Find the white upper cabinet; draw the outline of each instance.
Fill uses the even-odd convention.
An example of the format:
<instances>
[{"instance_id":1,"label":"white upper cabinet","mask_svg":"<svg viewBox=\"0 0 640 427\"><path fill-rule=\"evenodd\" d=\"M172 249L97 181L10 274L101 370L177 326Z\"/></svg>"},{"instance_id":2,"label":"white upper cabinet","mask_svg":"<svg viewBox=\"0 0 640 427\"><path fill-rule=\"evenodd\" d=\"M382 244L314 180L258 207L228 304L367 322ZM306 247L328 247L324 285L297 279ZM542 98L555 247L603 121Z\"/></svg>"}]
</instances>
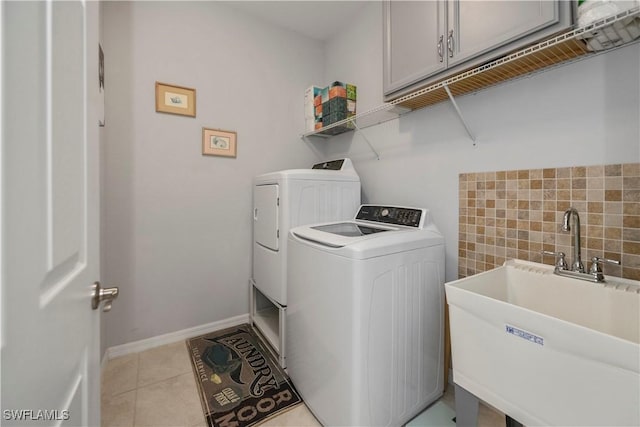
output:
<instances>
[{"instance_id":1,"label":"white upper cabinet","mask_svg":"<svg viewBox=\"0 0 640 427\"><path fill-rule=\"evenodd\" d=\"M448 1L448 25L447 38L452 46L452 50L448 52L450 56L448 63L449 66L466 61L468 59L514 41L522 37L553 24L557 23L559 19L559 4L552 1L543 0L539 1Z\"/></svg>"},{"instance_id":2,"label":"white upper cabinet","mask_svg":"<svg viewBox=\"0 0 640 427\"><path fill-rule=\"evenodd\" d=\"M497 58L511 51L540 40L567 29L572 25L572 2L559 0L505 1L459 0L439 0L435 1L385 1L383 8L384 41L383 50L384 72L384 93L387 100L394 99L422 86L429 84L463 70Z\"/></svg>"},{"instance_id":3,"label":"white upper cabinet","mask_svg":"<svg viewBox=\"0 0 640 427\"><path fill-rule=\"evenodd\" d=\"M384 67L384 82L385 94L389 93L421 80L425 77L445 70L447 65L444 56L445 43L444 36L446 29L445 21L446 15L446 5L445 0L435 1L384 1L384 32L385 38L383 47Z\"/></svg>"}]
</instances>

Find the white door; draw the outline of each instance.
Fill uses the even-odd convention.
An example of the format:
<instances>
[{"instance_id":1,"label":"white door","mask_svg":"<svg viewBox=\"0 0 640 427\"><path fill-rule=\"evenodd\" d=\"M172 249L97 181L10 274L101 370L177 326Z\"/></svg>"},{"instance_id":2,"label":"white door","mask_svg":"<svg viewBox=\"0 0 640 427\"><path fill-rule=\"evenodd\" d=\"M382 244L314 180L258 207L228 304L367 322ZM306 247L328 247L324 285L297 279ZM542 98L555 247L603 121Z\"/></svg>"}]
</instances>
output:
<instances>
[{"instance_id":1,"label":"white door","mask_svg":"<svg viewBox=\"0 0 640 427\"><path fill-rule=\"evenodd\" d=\"M276 184L260 185L254 187L254 238L255 242L266 248L276 251L279 251L279 186Z\"/></svg>"},{"instance_id":2,"label":"white door","mask_svg":"<svg viewBox=\"0 0 640 427\"><path fill-rule=\"evenodd\" d=\"M91 309L92 284L99 279L98 250L99 167L98 160L99 129L97 125L99 4L95 2L1 2L2 89L1 214L1 359L2 425L99 425L100 374L99 357L99 331L100 311Z\"/></svg>"}]
</instances>

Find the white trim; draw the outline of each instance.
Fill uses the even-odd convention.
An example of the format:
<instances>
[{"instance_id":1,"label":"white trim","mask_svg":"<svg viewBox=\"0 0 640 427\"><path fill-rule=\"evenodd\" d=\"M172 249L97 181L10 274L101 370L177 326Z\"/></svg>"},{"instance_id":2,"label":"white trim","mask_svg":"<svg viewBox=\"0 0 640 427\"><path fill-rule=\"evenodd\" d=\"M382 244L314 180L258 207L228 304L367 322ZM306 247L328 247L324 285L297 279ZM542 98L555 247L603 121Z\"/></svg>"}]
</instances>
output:
<instances>
[{"instance_id":1,"label":"white trim","mask_svg":"<svg viewBox=\"0 0 640 427\"><path fill-rule=\"evenodd\" d=\"M3 255L4 240L3 235L4 222L2 220L4 208L0 205L0 350L5 348L6 326L7 322L5 318L6 311L5 306L4 289L5 285L2 279L4 276L3 271L5 258ZM3 93L3 84L4 86L3 72L4 68L3 59L6 54L3 52L0 56L0 111L4 111L5 106L7 102L4 98ZM1 204L4 204L2 177L4 174L0 173L0 200ZM0 1L0 22L4 23L3 17L4 3ZM4 136L5 134L3 128L2 114L0 114L0 135ZM0 45L4 50L2 31L0 31ZM2 153L4 150L0 149L0 165L2 165Z\"/></svg>"},{"instance_id":2,"label":"white trim","mask_svg":"<svg viewBox=\"0 0 640 427\"><path fill-rule=\"evenodd\" d=\"M113 358L143 351L190 338L196 336L239 325L245 323L250 323L250 318L249 313L218 321L181 330L137 341L108 348L105 352L103 359L103 368L105 364L105 360L109 360Z\"/></svg>"}]
</instances>

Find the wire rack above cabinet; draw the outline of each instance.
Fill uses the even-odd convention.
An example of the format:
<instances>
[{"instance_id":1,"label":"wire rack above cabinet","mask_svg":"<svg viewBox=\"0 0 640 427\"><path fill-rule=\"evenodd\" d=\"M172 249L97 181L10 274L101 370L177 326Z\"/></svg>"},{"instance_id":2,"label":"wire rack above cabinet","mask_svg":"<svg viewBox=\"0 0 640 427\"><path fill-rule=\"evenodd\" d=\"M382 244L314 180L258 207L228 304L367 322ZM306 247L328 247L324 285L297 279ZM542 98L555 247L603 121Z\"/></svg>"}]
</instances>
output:
<instances>
[{"instance_id":1,"label":"wire rack above cabinet","mask_svg":"<svg viewBox=\"0 0 640 427\"><path fill-rule=\"evenodd\" d=\"M488 87L555 66L587 58L611 49L640 41L640 6L606 18L559 35L477 67L471 69L416 90L411 93L372 109L313 132L304 133L301 138L314 137L329 138L336 134L355 129L360 129L393 119L411 110L422 108L462 95L478 91Z\"/></svg>"}]
</instances>

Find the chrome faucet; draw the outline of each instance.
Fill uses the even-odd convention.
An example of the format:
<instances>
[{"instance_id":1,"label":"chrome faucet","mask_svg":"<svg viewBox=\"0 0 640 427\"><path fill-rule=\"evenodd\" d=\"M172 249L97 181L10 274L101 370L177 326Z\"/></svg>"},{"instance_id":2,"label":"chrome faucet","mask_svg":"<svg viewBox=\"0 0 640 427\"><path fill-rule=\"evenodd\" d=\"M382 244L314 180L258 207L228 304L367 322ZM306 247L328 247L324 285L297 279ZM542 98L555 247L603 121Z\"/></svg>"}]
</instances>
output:
<instances>
[{"instance_id":1,"label":"chrome faucet","mask_svg":"<svg viewBox=\"0 0 640 427\"><path fill-rule=\"evenodd\" d=\"M578 211L572 207L564 212L562 231L569 232L571 231L570 218L573 217L574 239L574 252L573 261L571 269L573 271L584 273L585 271L584 266L581 260L581 254L580 221Z\"/></svg>"},{"instance_id":2,"label":"chrome faucet","mask_svg":"<svg viewBox=\"0 0 640 427\"><path fill-rule=\"evenodd\" d=\"M600 263L606 263L620 265L620 261L602 258L596 256L592 257L592 263L589 272L585 272L584 266L581 260L581 255L580 222L578 213L576 209L572 207L565 211L563 219L562 231L571 232L570 220L573 215L574 241L574 259L570 270L565 260L565 254L562 252L552 252L543 250L541 254L555 256L557 260L555 266L554 273L556 274L594 282L605 282L605 278L600 267Z\"/></svg>"}]
</instances>

